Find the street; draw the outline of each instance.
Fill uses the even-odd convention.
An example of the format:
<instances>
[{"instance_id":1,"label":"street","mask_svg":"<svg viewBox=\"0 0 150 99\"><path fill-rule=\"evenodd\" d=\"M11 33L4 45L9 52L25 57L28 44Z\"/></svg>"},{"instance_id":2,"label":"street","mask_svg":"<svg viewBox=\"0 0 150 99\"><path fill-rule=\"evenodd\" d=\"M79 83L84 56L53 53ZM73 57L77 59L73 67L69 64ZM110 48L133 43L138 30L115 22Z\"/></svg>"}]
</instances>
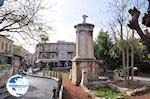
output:
<instances>
[{"instance_id":1,"label":"street","mask_svg":"<svg viewBox=\"0 0 150 99\"><path fill-rule=\"evenodd\" d=\"M30 86L29 87L28 91L27 92L24 96L18 98L11 96L4 99L52 99L53 95L52 91L54 87L54 85L56 89L58 85L57 86L57 81L56 81L52 79L41 78L28 76L25 76L25 78L28 82Z\"/></svg>"},{"instance_id":2,"label":"street","mask_svg":"<svg viewBox=\"0 0 150 99\"><path fill-rule=\"evenodd\" d=\"M149 84L150 84L150 78L144 77L134 76L134 80L139 81L142 83Z\"/></svg>"}]
</instances>

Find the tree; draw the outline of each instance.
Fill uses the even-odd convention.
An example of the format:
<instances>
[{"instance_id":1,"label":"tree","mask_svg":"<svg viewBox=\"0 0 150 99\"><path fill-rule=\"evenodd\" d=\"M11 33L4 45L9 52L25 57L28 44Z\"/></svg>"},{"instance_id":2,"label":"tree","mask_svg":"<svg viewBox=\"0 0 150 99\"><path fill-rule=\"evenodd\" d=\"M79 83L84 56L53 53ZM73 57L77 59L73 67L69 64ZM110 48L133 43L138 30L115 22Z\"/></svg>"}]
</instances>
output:
<instances>
[{"instance_id":1,"label":"tree","mask_svg":"<svg viewBox=\"0 0 150 99\"><path fill-rule=\"evenodd\" d=\"M141 28L140 24L139 23L140 12L135 6L133 9L129 9L129 12L132 17L132 18L129 22L128 27L131 29L135 30L139 35L140 36L143 43L143 44L147 46L147 50L149 51L148 54L150 51L150 34L147 28L146 30L145 28L144 32ZM143 18L142 19L142 24L146 27L150 27L150 17L149 19L150 15L150 9L149 11L150 7L150 0L148 0L149 5L146 13L145 13Z\"/></svg>"},{"instance_id":2,"label":"tree","mask_svg":"<svg viewBox=\"0 0 150 99\"><path fill-rule=\"evenodd\" d=\"M150 53L150 34L147 28L146 30L145 28L144 33L140 26L141 24L139 24L140 11L139 8L138 3L137 6L136 5L133 9L129 9L128 13L129 12L131 14L132 18L129 22L128 26L131 30L132 28L132 30L134 34L134 30L138 33L141 38L141 39L143 43L143 44L147 46L147 51L148 49L147 54ZM142 24L145 25L146 27L150 27L150 17L149 19L150 15L150 9L149 11L150 7L150 0L148 0L149 4L147 11L142 19ZM133 80L134 71L132 67L132 71L131 80ZM133 68L133 61L132 63L133 59L134 56L132 54L132 59L131 63L132 61L131 65ZM133 51L133 48L132 49Z\"/></svg>"},{"instance_id":3,"label":"tree","mask_svg":"<svg viewBox=\"0 0 150 99\"><path fill-rule=\"evenodd\" d=\"M129 21L128 9L129 7L134 5L135 6L139 9L142 8L143 4L144 6L145 4L144 0L143 1L139 0L113 0L113 1L110 6L112 7L110 7L111 9L111 13L112 11L111 17L114 18L112 22L111 24L110 22L111 31L113 34L113 36L115 40L115 42L118 42L119 40L119 48L121 49L122 55L122 62L125 73L124 72L125 81L127 81L128 83L129 77L129 69L130 67L131 66L132 72L132 78L133 80L134 71L133 73L134 61L134 56L135 52L134 43L135 43L134 36L134 31L132 31L132 35L130 35L131 33L130 28L127 27L128 19ZM130 53L131 55L131 62L130 61ZM112 17L112 15L113 15L115 16ZM132 40L130 38L131 36ZM130 65L130 63L132 64ZM131 53L130 52L131 50Z\"/></svg>"},{"instance_id":4,"label":"tree","mask_svg":"<svg viewBox=\"0 0 150 99\"><path fill-rule=\"evenodd\" d=\"M131 36L132 42L133 45L131 45L131 79L133 82L134 72L134 58L135 50L133 46L135 43L134 42L134 29L132 32L132 38Z\"/></svg>"},{"instance_id":5,"label":"tree","mask_svg":"<svg viewBox=\"0 0 150 99\"><path fill-rule=\"evenodd\" d=\"M115 39L116 41L118 37L116 35L118 34L119 35L119 39L117 40L121 40L121 43L119 44L125 44L123 43L125 38L123 37L125 37L125 33L128 34L127 32L129 31L125 24L127 24L128 14L127 16L127 11L129 3L129 0L114 0L110 3L110 7L113 14L111 15L115 15L112 17L114 18L113 21L112 26L116 26L115 27L111 27L111 29L113 32ZM126 49L124 45L120 45L122 46L119 48L121 48L122 58L122 63L124 70L124 77L126 82L127 80L127 70L126 65L127 67L126 58L126 54L125 56L126 51L125 51Z\"/></svg>"},{"instance_id":6,"label":"tree","mask_svg":"<svg viewBox=\"0 0 150 99\"><path fill-rule=\"evenodd\" d=\"M46 29L51 29L50 27L46 25L40 16L39 12L45 8L43 2L43 0L10 0L6 0L4 4L0 9L0 33L6 33L11 35L16 33L22 37L25 41L28 39L33 39L38 41L37 37L38 38L40 34L37 31L40 26L42 26Z\"/></svg>"},{"instance_id":7,"label":"tree","mask_svg":"<svg viewBox=\"0 0 150 99\"><path fill-rule=\"evenodd\" d=\"M40 37L41 37L41 41L42 43L46 43L49 39L48 35L46 34L41 34Z\"/></svg>"},{"instance_id":8,"label":"tree","mask_svg":"<svg viewBox=\"0 0 150 99\"><path fill-rule=\"evenodd\" d=\"M107 67L109 68L113 65L110 63L113 63L113 59L116 58L117 55L116 54L114 51L113 47L114 47L112 42L109 36L107 31L100 30L100 31L94 43L94 53L97 59L103 60L104 64L104 69L108 68Z\"/></svg>"}]
</instances>

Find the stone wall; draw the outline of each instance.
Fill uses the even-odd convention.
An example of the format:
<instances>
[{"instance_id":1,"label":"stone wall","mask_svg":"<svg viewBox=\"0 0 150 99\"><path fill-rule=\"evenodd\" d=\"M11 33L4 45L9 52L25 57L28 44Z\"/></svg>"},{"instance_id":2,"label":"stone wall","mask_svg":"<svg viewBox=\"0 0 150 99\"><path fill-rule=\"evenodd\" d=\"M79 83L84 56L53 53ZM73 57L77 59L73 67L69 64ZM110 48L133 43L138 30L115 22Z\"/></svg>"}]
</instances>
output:
<instances>
[{"instance_id":1,"label":"stone wall","mask_svg":"<svg viewBox=\"0 0 150 99\"><path fill-rule=\"evenodd\" d=\"M5 85L8 79L13 73L13 68L11 67L6 67L2 69L0 69L0 87L6 86Z\"/></svg>"}]
</instances>

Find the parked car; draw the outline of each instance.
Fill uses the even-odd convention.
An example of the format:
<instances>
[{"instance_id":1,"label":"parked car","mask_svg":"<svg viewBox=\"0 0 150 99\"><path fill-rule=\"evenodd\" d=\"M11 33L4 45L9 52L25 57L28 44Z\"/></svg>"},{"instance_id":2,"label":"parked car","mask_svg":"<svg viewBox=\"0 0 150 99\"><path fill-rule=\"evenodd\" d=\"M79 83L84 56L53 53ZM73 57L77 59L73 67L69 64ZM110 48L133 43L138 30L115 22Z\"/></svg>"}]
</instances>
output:
<instances>
[{"instance_id":1,"label":"parked car","mask_svg":"<svg viewBox=\"0 0 150 99\"><path fill-rule=\"evenodd\" d=\"M138 75L139 71L138 67L133 67L134 71L134 76ZM131 67L130 69L129 73L130 71L130 77L132 72L131 69Z\"/></svg>"},{"instance_id":2,"label":"parked car","mask_svg":"<svg viewBox=\"0 0 150 99\"><path fill-rule=\"evenodd\" d=\"M33 68L32 66L32 72L35 73L40 71L42 69L38 68Z\"/></svg>"}]
</instances>

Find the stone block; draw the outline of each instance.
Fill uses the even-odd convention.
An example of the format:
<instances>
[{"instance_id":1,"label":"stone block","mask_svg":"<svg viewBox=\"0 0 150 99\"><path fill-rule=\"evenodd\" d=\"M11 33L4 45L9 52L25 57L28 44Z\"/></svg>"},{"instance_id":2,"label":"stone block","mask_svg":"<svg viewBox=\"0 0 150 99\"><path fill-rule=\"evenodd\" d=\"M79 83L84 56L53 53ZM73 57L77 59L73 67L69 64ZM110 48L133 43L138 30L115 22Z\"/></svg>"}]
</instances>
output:
<instances>
[{"instance_id":1,"label":"stone block","mask_svg":"<svg viewBox=\"0 0 150 99\"><path fill-rule=\"evenodd\" d=\"M90 82L98 80L99 74L99 65L97 60L76 60L78 61L73 61L72 68L72 83L76 85L80 85L82 77L84 77L82 75L82 71L86 70L87 81Z\"/></svg>"}]
</instances>

